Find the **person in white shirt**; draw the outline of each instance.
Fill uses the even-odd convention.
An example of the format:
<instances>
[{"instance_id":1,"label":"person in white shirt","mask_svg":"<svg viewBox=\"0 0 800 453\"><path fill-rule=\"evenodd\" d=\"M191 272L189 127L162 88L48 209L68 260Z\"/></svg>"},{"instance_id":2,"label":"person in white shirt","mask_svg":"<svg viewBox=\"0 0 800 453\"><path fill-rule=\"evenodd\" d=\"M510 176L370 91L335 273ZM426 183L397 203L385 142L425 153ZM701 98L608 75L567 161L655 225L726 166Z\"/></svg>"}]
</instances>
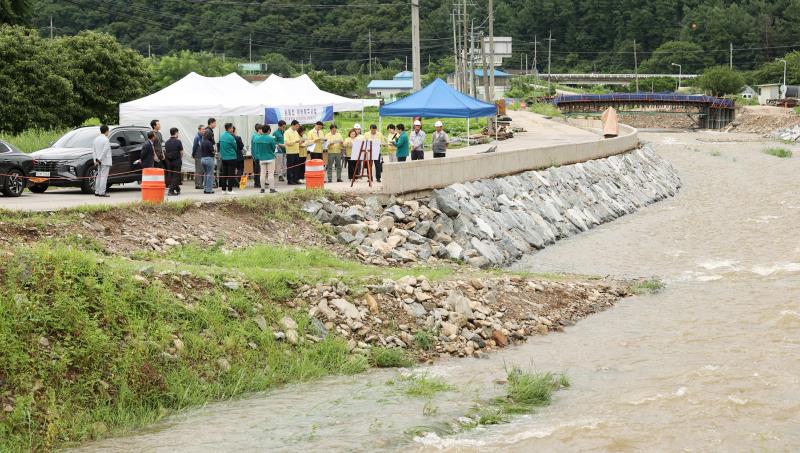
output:
<instances>
[{"instance_id":1,"label":"person in white shirt","mask_svg":"<svg viewBox=\"0 0 800 453\"><path fill-rule=\"evenodd\" d=\"M411 146L411 160L420 160L424 159L424 141L426 136L425 132L421 130L421 123L419 120L415 120L413 124L413 129L409 137L409 141Z\"/></svg>"},{"instance_id":2,"label":"person in white shirt","mask_svg":"<svg viewBox=\"0 0 800 453\"><path fill-rule=\"evenodd\" d=\"M95 183L95 196L102 197L110 197L106 193L108 176L112 163L112 155L109 137L109 127L106 125L101 125L100 130L100 135L96 137L93 143L93 156L94 162L97 167L97 171Z\"/></svg>"}]
</instances>

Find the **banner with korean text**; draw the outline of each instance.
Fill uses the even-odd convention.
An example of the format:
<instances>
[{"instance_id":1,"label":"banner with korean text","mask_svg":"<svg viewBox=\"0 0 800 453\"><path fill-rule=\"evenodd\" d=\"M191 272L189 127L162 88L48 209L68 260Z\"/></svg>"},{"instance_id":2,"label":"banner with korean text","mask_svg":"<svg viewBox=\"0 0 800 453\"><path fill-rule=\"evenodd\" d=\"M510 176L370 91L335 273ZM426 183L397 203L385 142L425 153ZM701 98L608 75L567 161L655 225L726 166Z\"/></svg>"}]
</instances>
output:
<instances>
[{"instance_id":1,"label":"banner with korean text","mask_svg":"<svg viewBox=\"0 0 800 453\"><path fill-rule=\"evenodd\" d=\"M281 119L290 124L293 120L297 120L301 124L313 124L319 121L333 121L334 115L333 105L318 105L314 106L286 107L265 108L265 124L269 124L276 125Z\"/></svg>"}]
</instances>

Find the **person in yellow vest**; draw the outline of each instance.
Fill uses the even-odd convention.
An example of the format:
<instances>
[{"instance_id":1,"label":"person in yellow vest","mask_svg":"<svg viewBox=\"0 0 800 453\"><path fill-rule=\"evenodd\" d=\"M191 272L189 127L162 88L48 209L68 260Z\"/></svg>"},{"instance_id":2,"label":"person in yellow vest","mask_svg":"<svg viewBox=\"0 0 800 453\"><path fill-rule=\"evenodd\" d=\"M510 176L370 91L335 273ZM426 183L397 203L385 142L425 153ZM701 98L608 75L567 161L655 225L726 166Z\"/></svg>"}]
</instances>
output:
<instances>
[{"instance_id":1,"label":"person in yellow vest","mask_svg":"<svg viewBox=\"0 0 800 453\"><path fill-rule=\"evenodd\" d=\"M352 146L355 141L363 141L363 136L361 126L359 123L355 123L352 128L350 132L355 132L355 136L351 137L351 133L348 133L348 138L350 139L350 143L347 147L346 152L349 157L348 162L348 171L349 179L353 180L352 179L355 173L355 169L356 161L353 157L352 152Z\"/></svg>"},{"instance_id":2,"label":"person in yellow vest","mask_svg":"<svg viewBox=\"0 0 800 453\"><path fill-rule=\"evenodd\" d=\"M383 158L382 154L385 143L385 140L383 134L379 132L376 125L372 124L370 127L370 131L364 136L364 140L370 141L374 143L374 146L378 146L378 159L374 161L374 176L378 182L381 182L382 167L383 163ZM373 156L375 155L375 151L373 148ZM373 160L370 160L370 164L372 164Z\"/></svg>"},{"instance_id":3,"label":"person in yellow vest","mask_svg":"<svg viewBox=\"0 0 800 453\"><path fill-rule=\"evenodd\" d=\"M317 121L313 129L308 134L308 138L307 142L309 146L313 144L313 151L310 152L310 159L322 159L325 165L327 165L327 153L324 149L325 132L323 130L324 125L321 121Z\"/></svg>"},{"instance_id":4,"label":"person in yellow vest","mask_svg":"<svg viewBox=\"0 0 800 453\"><path fill-rule=\"evenodd\" d=\"M296 169L298 172L298 182L303 185L305 182L304 175L305 177L305 163L308 159L309 152L308 149L310 145L311 147L313 142L309 141L307 136L305 127L301 125L297 128L297 132L300 138L299 151L299 165Z\"/></svg>"},{"instance_id":5,"label":"person in yellow vest","mask_svg":"<svg viewBox=\"0 0 800 453\"><path fill-rule=\"evenodd\" d=\"M300 163L300 152L301 136L297 131L300 126L298 120L293 120L289 129L284 132L284 143L286 151L287 165L287 185L298 185L300 177L304 171Z\"/></svg>"},{"instance_id":6,"label":"person in yellow vest","mask_svg":"<svg viewBox=\"0 0 800 453\"><path fill-rule=\"evenodd\" d=\"M398 133L394 124L389 124L387 128L386 143L387 143L386 150L388 157L389 162L397 162L396 155L397 148L394 143L399 137L399 133Z\"/></svg>"},{"instance_id":7,"label":"person in yellow vest","mask_svg":"<svg viewBox=\"0 0 800 453\"><path fill-rule=\"evenodd\" d=\"M325 136L328 146L327 152L328 160L326 165L327 171L327 182L330 183L332 182L333 169L336 169L337 182L342 182L342 164L345 157L345 153L346 149L343 146L343 140L341 135L337 130L337 126L334 124L330 124L330 132Z\"/></svg>"},{"instance_id":8,"label":"person in yellow vest","mask_svg":"<svg viewBox=\"0 0 800 453\"><path fill-rule=\"evenodd\" d=\"M348 137L344 141L344 151L343 151L348 158L347 161L348 179L352 181L355 171L355 165L356 161L352 159L352 153L353 143L358 140L360 140L357 130L353 128L348 131Z\"/></svg>"}]
</instances>

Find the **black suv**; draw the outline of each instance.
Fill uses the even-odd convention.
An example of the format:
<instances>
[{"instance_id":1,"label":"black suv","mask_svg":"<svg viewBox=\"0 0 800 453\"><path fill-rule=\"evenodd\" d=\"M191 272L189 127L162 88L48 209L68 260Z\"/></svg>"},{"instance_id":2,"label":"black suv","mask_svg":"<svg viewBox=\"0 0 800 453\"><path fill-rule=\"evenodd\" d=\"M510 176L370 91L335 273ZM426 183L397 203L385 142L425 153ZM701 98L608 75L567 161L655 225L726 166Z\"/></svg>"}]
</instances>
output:
<instances>
[{"instance_id":1,"label":"black suv","mask_svg":"<svg viewBox=\"0 0 800 453\"><path fill-rule=\"evenodd\" d=\"M49 186L64 187L80 187L83 193L94 193L95 177L98 170L93 161L92 146L95 139L100 133L97 126L74 129L62 136L49 148L30 154L36 160L29 189L36 193L43 193ZM150 129L146 127L128 126L110 126L110 138L112 153L112 166L109 173L108 185L141 181L140 165L133 163L140 159L141 149L146 139L146 134Z\"/></svg>"},{"instance_id":2,"label":"black suv","mask_svg":"<svg viewBox=\"0 0 800 453\"><path fill-rule=\"evenodd\" d=\"M0 190L5 196L18 197L22 194L27 184L25 178L31 174L34 166L34 159L18 150L12 145L6 142L0 141Z\"/></svg>"}]
</instances>

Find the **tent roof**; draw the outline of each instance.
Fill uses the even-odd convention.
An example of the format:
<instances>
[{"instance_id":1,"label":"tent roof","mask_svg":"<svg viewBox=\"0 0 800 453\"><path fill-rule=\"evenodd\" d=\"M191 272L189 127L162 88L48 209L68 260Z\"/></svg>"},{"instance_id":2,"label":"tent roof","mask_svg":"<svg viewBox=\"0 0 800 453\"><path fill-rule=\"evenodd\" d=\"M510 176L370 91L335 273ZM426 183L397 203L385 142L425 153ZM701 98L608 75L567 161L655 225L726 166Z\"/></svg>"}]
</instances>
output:
<instances>
[{"instance_id":1,"label":"tent roof","mask_svg":"<svg viewBox=\"0 0 800 453\"><path fill-rule=\"evenodd\" d=\"M421 90L409 96L384 106L380 110L381 116L392 116L411 117L415 116L441 118L467 118L496 116L496 106L458 92L440 79L436 79L433 83Z\"/></svg>"},{"instance_id":2,"label":"tent roof","mask_svg":"<svg viewBox=\"0 0 800 453\"><path fill-rule=\"evenodd\" d=\"M245 80L235 73L222 77L205 77L193 72L169 86L155 93L136 100L120 104L120 116L133 115L139 113L152 116L161 114L178 115L207 116L245 115L260 110L254 95L254 88Z\"/></svg>"},{"instance_id":3,"label":"tent roof","mask_svg":"<svg viewBox=\"0 0 800 453\"><path fill-rule=\"evenodd\" d=\"M256 99L266 107L281 107L315 105L333 105L335 111L361 111L364 105L362 101L348 98L324 91L319 88L307 74L292 78L284 78L273 74L255 88L257 95Z\"/></svg>"}]
</instances>

